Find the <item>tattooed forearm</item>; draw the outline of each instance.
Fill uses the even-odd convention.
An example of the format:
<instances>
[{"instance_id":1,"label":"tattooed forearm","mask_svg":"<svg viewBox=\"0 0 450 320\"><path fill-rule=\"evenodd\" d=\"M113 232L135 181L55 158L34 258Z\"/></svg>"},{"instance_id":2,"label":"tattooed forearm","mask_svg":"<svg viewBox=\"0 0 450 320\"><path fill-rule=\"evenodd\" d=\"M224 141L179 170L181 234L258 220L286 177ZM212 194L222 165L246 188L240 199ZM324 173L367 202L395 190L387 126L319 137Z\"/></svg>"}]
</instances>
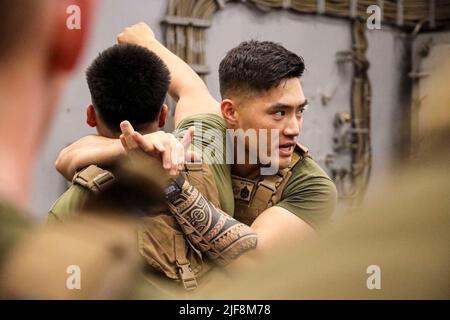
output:
<instances>
[{"instance_id":1,"label":"tattooed forearm","mask_svg":"<svg viewBox=\"0 0 450 320\"><path fill-rule=\"evenodd\" d=\"M222 265L227 264L230 260L235 259L243 253L249 250L255 249L257 244L257 234L248 226L239 222L213 206L195 187L186 184L181 193L168 203L170 211L174 214L177 220L185 233L196 248L205 253L212 259Z\"/></svg>"}]
</instances>

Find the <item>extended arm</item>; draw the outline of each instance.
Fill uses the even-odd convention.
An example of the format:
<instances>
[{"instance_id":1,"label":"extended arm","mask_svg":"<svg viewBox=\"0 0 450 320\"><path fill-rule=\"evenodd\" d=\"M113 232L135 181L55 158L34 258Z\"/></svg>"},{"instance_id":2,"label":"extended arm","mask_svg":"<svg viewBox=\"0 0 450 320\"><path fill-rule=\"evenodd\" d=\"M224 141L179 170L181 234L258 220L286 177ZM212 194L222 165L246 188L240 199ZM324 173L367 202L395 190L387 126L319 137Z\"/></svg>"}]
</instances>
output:
<instances>
[{"instance_id":1,"label":"extended arm","mask_svg":"<svg viewBox=\"0 0 450 320\"><path fill-rule=\"evenodd\" d=\"M78 170L82 169L91 164L98 164L104 166L106 166L112 163L116 160L125 155L125 151L118 139L112 139L100 136L90 135L82 138L62 150L55 162L55 167L66 179L70 181Z\"/></svg>"},{"instance_id":2,"label":"extended arm","mask_svg":"<svg viewBox=\"0 0 450 320\"><path fill-rule=\"evenodd\" d=\"M258 244L255 250L250 250L238 258L233 260L227 267L232 274L236 271L248 268L254 268L258 266L262 258L271 257L279 251L284 250L298 250L298 246L302 244L307 238L312 238L316 236L316 228L325 225L330 218L335 207L337 195L334 185L330 180L322 177L311 178L310 185L306 185L304 181L293 182L294 186L293 191L286 192L286 198L281 202L276 205L265 210L258 216L252 224L250 230L258 235ZM212 205L208 204L205 208L209 211ZM203 202L208 203L207 198ZM198 208L197 212L202 211Z\"/></svg>"},{"instance_id":3,"label":"extended arm","mask_svg":"<svg viewBox=\"0 0 450 320\"><path fill-rule=\"evenodd\" d=\"M114 163L127 154L119 139L114 139L93 135L84 137L62 150L59 155L55 163L56 168L67 180L71 180L77 171L86 167L89 165L94 164L104 167ZM180 169L180 165L184 163L184 149L182 143L175 138L172 134L159 131L145 135L141 135L134 131L128 132L129 128L132 128L128 121L124 121L121 125L122 130L136 137L137 146L149 155L161 158L163 168L168 171L171 176L177 175ZM194 130L188 130L185 135L182 141L191 141ZM131 149L136 146L130 146Z\"/></svg>"},{"instance_id":4,"label":"extended arm","mask_svg":"<svg viewBox=\"0 0 450 320\"><path fill-rule=\"evenodd\" d=\"M194 246L220 265L224 266L229 264L243 254L256 248L257 244L257 234L248 226L234 219L216 207L192 185L185 181L179 193L175 196L169 199L168 204L169 209L173 213L184 232Z\"/></svg>"},{"instance_id":5,"label":"extended arm","mask_svg":"<svg viewBox=\"0 0 450 320\"><path fill-rule=\"evenodd\" d=\"M242 255L237 259L233 260L226 268L230 275L237 274L249 270L256 270L259 266L261 261L265 261L270 258L277 255L280 251L285 252L291 250L297 250L299 245L306 239L316 236L316 232L312 227L289 211L283 208L274 206L261 213L251 226L251 230L257 235L258 243L255 250L251 250Z\"/></svg>"}]
</instances>

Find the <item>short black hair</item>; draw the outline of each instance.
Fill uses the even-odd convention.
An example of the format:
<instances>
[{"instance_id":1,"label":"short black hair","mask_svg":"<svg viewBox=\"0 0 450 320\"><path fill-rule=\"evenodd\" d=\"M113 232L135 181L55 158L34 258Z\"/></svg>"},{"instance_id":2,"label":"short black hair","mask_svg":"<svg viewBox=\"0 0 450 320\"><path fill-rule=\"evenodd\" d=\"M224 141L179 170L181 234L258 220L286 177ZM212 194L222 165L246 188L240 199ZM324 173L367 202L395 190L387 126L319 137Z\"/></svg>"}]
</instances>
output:
<instances>
[{"instance_id":1,"label":"short black hair","mask_svg":"<svg viewBox=\"0 0 450 320\"><path fill-rule=\"evenodd\" d=\"M151 123L157 119L167 94L170 81L170 74L166 65L156 54L141 46L129 44L117 44L101 52L88 68L86 73L87 81L94 107L109 128L115 132L120 132L120 122L127 120L137 128L145 124Z\"/></svg>"},{"instance_id":2,"label":"short black hair","mask_svg":"<svg viewBox=\"0 0 450 320\"><path fill-rule=\"evenodd\" d=\"M244 92L261 92L278 86L282 80L298 77L302 76L305 69L303 58L285 48L279 44L268 41L260 41L253 40L243 42L228 52L221 62L219 68L220 90L222 98L231 98L231 95Z\"/></svg>"}]
</instances>

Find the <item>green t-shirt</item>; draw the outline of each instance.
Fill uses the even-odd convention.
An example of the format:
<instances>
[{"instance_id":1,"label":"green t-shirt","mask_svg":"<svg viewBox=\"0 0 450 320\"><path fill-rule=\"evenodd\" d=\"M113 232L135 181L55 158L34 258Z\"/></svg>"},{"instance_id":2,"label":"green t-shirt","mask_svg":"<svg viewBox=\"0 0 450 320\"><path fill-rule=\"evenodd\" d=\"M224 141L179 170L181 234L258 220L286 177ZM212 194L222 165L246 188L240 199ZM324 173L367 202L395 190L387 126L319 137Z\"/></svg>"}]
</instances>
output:
<instances>
[{"instance_id":1,"label":"green t-shirt","mask_svg":"<svg viewBox=\"0 0 450 320\"><path fill-rule=\"evenodd\" d=\"M76 184L72 184L68 190L61 195L51 207L48 213L48 223L59 222L65 221L67 219L75 212L79 211L88 199L91 194L91 191L81 186Z\"/></svg>"},{"instance_id":2,"label":"green t-shirt","mask_svg":"<svg viewBox=\"0 0 450 320\"><path fill-rule=\"evenodd\" d=\"M13 247L18 243L21 238L25 235L32 229L32 225L30 221L25 218L25 215L21 214L17 209L10 205L6 202L0 200L0 271L2 268L5 260Z\"/></svg>"},{"instance_id":3,"label":"green t-shirt","mask_svg":"<svg viewBox=\"0 0 450 320\"><path fill-rule=\"evenodd\" d=\"M17 296L10 296L10 291L4 291L2 279L5 265L17 244L23 240L25 236L35 231L32 222L27 219L25 215L7 202L0 200L0 292L3 298L7 297L15 299ZM113 296L113 298L149 299L153 298L158 299L174 298L164 296L162 291L147 281L145 281L140 274L135 279L124 274L116 279L120 286L124 286L124 281L131 282L130 289L123 295ZM47 250L42 251L42 242L39 248L41 256L36 255L32 258L37 267L33 263L30 267L31 272L35 266L39 270L38 274L48 274L51 278L51 273L55 271L55 264L50 259L55 259L54 249L56 248L52 246L50 252ZM65 193L56 206L56 210L65 210L63 205L72 210L77 209L79 204L83 201L78 195L87 195L80 186L74 186L69 192ZM32 284L26 283L16 283L15 288L19 288L28 287L32 289L30 299L38 298L51 299L55 297L68 297L65 294L60 295L59 286L51 285L52 294L48 295L48 290L43 290L42 295L37 292L35 286L41 284L45 283L45 281L37 282ZM99 287L104 282L100 282L94 286L86 286L81 296L92 298L98 297ZM97 265L98 268L90 270L91 275L87 277L92 278L92 273L105 271L110 272L109 266L101 265ZM58 220L65 219L64 211L57 211L59 214L49 216L49 220L56 219ZM79 256L77 247L69 246L66 252L69 256L73 253L77 256ZM110 250L111 247L106 248L101 240L98 244L102 251ZM126 270L135 275L136 269ZM94 261L93 257L88 255L87 258ZM136 264L136 260L130 259L133 264ZM83 229L68 229L74 231L78 231ZM76 236L85 237L84 233ZM66 202L65 199L69 199L74 200ZM30 261L30 256L24 261ZM65 272L67 266L64 266L63 272ZM112 298L108 294L104 297ZM72 239L73 235L67 237ZM48 281L53 282L50 277ZM128 259L128 254L124 259ZM24 298L28 298L25 294Z\"/></svg>"},{"instance_id":4,"label":"green t-shirt","mask_svg":"<svg viewBox=\"0 0 450 320\"><path fill-rule=\"evenodd\" d=\"M280 201L277 205L291 212L315 228L319 227L329 220L334 210L337 200L337 192L334 183L311 157L306 157L297 163L292 170L292 174L283 191ZM179 137L188 127L195 126L196 130L193 143L197 151L200 147L204 151L200 153L202 158L209 166L214 176L219 193L222 209L230 215L234 214L234 198L232 188L230 164L226 164L226 123L220 116L213 114L202 114L189 117L180 122L177 128Z\"/></svg>"}]
</instances>

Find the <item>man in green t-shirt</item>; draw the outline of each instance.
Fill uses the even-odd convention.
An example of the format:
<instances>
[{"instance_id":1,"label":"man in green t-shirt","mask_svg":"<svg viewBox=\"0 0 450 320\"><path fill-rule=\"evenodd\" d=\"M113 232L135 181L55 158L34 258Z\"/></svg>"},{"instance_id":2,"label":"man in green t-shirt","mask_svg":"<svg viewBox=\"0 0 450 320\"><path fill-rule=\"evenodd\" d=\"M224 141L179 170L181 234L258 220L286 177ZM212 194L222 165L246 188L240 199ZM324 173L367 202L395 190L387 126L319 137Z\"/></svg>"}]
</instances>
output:
<instances>
[{"instance_id":1,"label":"man in green t-shirt","mask_svg":"<svg viewBox=\"0 0 450 320\"><path fill-rule=\"evenodd\" d=\"M156 132L165 124L168 108L164 103L170 80L169 70L159 57L147 49L137 45L125 44L117 44L103 51L91 64L87 70L86 77L92 101L88 106L86 112L86 121L89 126L95 128L99 136L88 136L83 138L84 141L95 138L101 139L105 138L118 139L122 133L120 123L125 119L144 135L150 133ZM48 218L49 222L66 220L73 212L79 211L87 200L91 193L89 189L75 182L54 204L49 211ZM107 167L113 161L108 161L124 155L125 152L118 140L111 152L102 164ZM87 160L81 167L86 167L100 162ZM57 162L57 168L65 163ZM77 150L72 149L72 153L76 154ZM70 153L65 149L61 153Z\"/></svg>"},{"instance_id":2,"label":"man in green t-shirt","mask_svg":"<svg viewBox=\"0 0 450 320\"><path fill-rule=\"evenodd\" d=\"M251 227L258 233L258 248L237 260L234 265L243 265L257 260L259 255L265 255L275 249L316 233L317 228L329 219L336 203L336 190L334 184L304 150L296 147L297 140L303 120L302 115L307 103L299 79L304 69L303 59L273 42L245 42L229 52L222 62L219 70L222 100L221 104L212 98L203 82L188 65L174 55L157 41L147 25L140 23L124 31L119 37L119 42L136 43L148 48L166 62L172 77L169 93L178 99L175 114L175 126L181 130L193 125L197 128L194 143L201 152L203 161L207 162L214 175L217 187L224 200L225 212L233 216L239 202L240 217L246 218L246 206L241 203L247 200L247 208L252 209ZM246 137L238 137L235 147L227 148L229 137L226 129L256 131L257 143L252 145ZM240 143L244 145L243 154L248 158L257 154L256 164L249 161L240 164L236 149ZM263 176L261 172L272 167L279 168L278 172ZM260 156L257 145L262 145L268 150L267 155ZM255 201L268 196L269 202L256 206ZM98 148L98 158L106 151ZM173 212L177 210L181 202L174 204ZM262 186L268 186L269 191L264 194ZM235 156L231 156L225 151L231 151ZM210 135L206 134L210 130L214 130ZM272 134L278 138L271 140ZM281 195L275 195L281 189ZM262 196L257 195L260 189Z\"/></svg>"},{"instance_id":3,"label":"man in green t-shirt","mask_svg":"<svg viewBox=\"0 0 450 320\"><path fill-rule=\"evenodd\" d=\"M178 170L177 163L181 163L185 159L173 159L179 153L172 153L170 149L180 148L180 144L173 135L158 130L164 126L168 112L168 108L164 101L169 87L170 75L166 65L157 55L142 46L130 44L118 44L103 51L92 63L88 69L86 75L92 101L88 106L86 112L88 125L96 128L97 135L86 136L63 150L56 162L56 167L68 180L72 180L76 171L94 164L101 164L105 169L118 158L125 156L126 151L119 139L120 135L124 138L122 130L135 130L140 133L143 141L135 144L145 144L145 147L155 147L157 150L145 152L159 157L158 150L167 149L163 154L164 166L172 175L176 175ZM74 212L81 208L91 193L88 187L73 183L65 193L53 204L48 213L48 222L65 220ZM219 196L227 212L229 204L225 202L226 197ZM191 132L187 131L183 141L191 141ZM99 147L104 150L100 158L95 152Z\"/></svg>"}]
</instances>

